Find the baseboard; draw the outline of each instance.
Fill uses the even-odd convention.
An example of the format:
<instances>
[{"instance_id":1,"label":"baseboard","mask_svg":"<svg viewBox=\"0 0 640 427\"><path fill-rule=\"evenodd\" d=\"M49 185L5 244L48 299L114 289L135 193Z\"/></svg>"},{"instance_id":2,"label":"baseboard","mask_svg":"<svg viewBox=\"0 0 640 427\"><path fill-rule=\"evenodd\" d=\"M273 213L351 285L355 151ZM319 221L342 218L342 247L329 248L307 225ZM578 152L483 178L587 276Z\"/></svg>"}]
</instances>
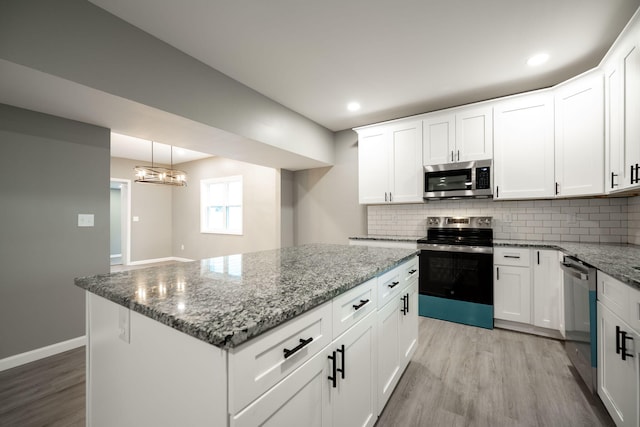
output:
<instances>
[{"instance_id":1,"label":"baseboard","mask_svg":"<svg viewBox=\"0 0 640 427\"><path fill-rule=\"evenodd\" d=\"M129 265L140 265L157 263L171 261L177 261L186 262L193 261L193 260L185 258L177 257L166 257L164 258L160 258L143 260L135 261L130 262Z\"/></svg>"},{"instance_id":2,"label":"baseboard","mask_svg":"<svg viewBox=\"0 0 640 427\"><path fill-rule=\"evenodd\" d=\"M36 349L23 353L8 357L0 360L0 372L6 370L22 365L74 349L86 345L86 336L82 336L76 338L54 344Z\"/></svg>"}]
</instances>

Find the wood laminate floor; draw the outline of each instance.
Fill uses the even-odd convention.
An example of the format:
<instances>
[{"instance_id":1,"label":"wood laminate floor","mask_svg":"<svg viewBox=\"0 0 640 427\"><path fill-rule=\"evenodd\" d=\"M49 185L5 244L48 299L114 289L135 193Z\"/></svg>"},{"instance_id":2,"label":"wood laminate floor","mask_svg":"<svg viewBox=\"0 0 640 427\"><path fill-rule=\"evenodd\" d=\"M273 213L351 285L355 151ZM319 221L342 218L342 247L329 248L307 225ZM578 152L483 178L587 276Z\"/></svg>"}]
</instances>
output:
<instances>
[{"instance_id":1,"label":"wood laminate floor","mask_svg":"<svg viewBox=\"0 0 640 427\"><path fill-rule=\"evenodd\" d=\"M444 426L470 426L505 427L534 426L538 427L603 426L609 427L614 425L598 399L587 396L575 377L561 342L549 339L503 330L488 330L420 317L420 343L412 360L377 423L376 427L403 426L439 427ZM0 373L0 426L38 427L43 426L83 426L85 407L85 351L81 348L12 369Z\"/></svg>"}]
</instances>

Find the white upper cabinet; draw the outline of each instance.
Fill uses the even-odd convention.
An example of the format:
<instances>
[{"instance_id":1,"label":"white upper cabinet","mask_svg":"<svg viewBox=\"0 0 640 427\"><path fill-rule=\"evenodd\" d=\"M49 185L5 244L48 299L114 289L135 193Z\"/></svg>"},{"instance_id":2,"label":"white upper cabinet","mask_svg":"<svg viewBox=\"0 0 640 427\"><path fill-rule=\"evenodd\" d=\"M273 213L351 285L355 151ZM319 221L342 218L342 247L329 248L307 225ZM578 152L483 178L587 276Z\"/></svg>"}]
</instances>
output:
<instances>
[{"instance_id":1,"label":"white upper cabinet","mask_svg":"<svg viewBox=\"0 0 640 427\"><path fill-rule=\"evenodd\" d=\"M553 198L555 193L554 182L554 131L553 94L548 92L540 92L509 99L499 102L494 109L494 199Z\"/></svg>"},{"instance_id":2,"label":"white upper cabinet","mask_svg":"<svg viewBox=\"0 0 640 427\"><path fill-rule=\"evenodd\" d=\"M424 134L423 143L423 165L431 165L487 159L492 159L493 143L493 112L491 106L484 106L459 109L454 112L438 113L431 115L427 115L423 121Z\"/></svg>"},{"instance_id":3,"label":"white upper cabinet","mask_svg":"<svg viewBox=\"0 0 640 427\"><path fill-rule=\"evenodd\" d=\"M599 195L604 193L604 97L602 72L596 70L555 88L555 161L556 195L562 197L573 196Z\"/></svg>"},{"instance_id":4,"label":"white upper cabinet","mask_svg":"<svg viewBox=\"0 0 640 427\"><path fill-rule=\"evenodd\" d=\"M359 184L359 203L364 204L423 202L422 136L422 124L421 120L416 120L365 128L358 130Z\"/></svg>"},{"instance_id":5,"label":"white upper cabinet","mask_svg":"<svg viewBox=\"0 0 640 427\"><path fill-rule=\"evenodd\" d=\"M623 126L625 162L626 172L629 172L628 186L636 187L640 182L639 176L640 160L640 122L637 117L640 117L640 46L637 42L625 49L622 59L623 83L624 111L623 113L624 127ZM633 176L630 175L633 170Z\"/></svg>"}]
</instances>

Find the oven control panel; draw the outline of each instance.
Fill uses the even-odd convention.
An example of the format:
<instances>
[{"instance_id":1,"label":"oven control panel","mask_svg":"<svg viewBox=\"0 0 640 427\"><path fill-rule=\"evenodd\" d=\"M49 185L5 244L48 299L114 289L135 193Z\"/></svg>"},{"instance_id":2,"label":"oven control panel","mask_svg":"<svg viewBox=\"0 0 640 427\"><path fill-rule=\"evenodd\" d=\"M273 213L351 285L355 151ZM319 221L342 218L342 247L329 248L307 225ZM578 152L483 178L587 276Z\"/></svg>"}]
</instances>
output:
<instances>
[{"instance_id":1,"label":"oven control panel","mask_svg":"<svg viewBox=\"0 0 640 427\"><path fill-rule=\"evenodd\" d=\"M427 217L427 226L430 228L491 228L492 222L492 217Z\"/></svg>"}]
</instances>

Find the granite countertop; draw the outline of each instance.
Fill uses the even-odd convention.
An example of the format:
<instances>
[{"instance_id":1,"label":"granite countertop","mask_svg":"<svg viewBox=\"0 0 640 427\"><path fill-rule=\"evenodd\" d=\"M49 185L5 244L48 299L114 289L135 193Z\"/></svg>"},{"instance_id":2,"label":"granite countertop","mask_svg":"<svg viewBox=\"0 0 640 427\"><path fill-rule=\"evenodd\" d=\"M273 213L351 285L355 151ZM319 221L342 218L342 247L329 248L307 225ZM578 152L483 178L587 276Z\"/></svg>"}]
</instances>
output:
<instances>
[{"instance_id":1,"label":"granite countertop","mask_svg":"<svg viewBox=\"0 0 640 427\"><path fill-rule=\"evenodd\" d=\"M395 249L358 246L314 244L310 245L213 258L169 265L75 279L75 285L201 340L222 348L232 348L310 309L330 300L334 297L400 264L418 252L411 249Z\"/></svg>"},{"instance_id":2,"label":"granite countertop","mask_svg":"<svg viewBox=\"0 0 640 427\"><path fill-rule=\"evenodd\" d=\"M546 248L560 250L565 254L576 258L635 288L640 289L640 271L633 267L640 267L640 246L629 244L608 244L546 241L512 240L494 240L494 247L521 247Z\"/></svg>"},{"instance_id":3,"label":"granite countertop","mask_svg":"<svg viewBox=\"0 0 640 427\"><path fill-rule=\"evenodd\" d=\"M409 242L414 243L425 236L403 236L381 235L367 235L365 236L353 236L348 238L351 240L367 240L386 241Z\"/></svg>"}]
</instances>

